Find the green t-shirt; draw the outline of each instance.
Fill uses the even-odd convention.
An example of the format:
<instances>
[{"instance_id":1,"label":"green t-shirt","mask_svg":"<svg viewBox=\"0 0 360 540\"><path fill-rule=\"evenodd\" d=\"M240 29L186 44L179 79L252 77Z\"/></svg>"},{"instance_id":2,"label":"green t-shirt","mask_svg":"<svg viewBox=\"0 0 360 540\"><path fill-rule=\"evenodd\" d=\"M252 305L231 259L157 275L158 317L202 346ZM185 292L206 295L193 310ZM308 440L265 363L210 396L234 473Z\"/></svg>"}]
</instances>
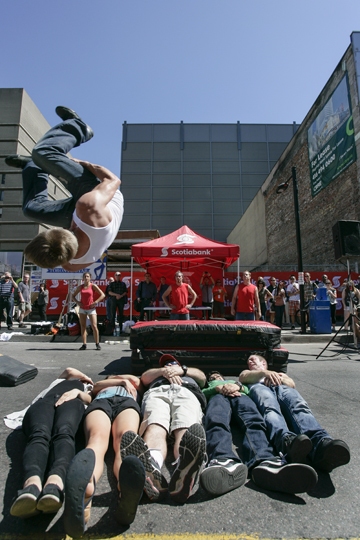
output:
<instances>
[{"instance_id":1,"label":"green t-shirt","mask_svg":"<svg viewBox=\"0 0 360 540\"><path fill-rule=\"evenodd\" d=\"M224 385L230 383L234 384L237 381L233 380L214 380L209 382L208 383L208 387L204 388L202 391L204 394L208 402L213 396L217 395L216 388L217 386ZM241 394L245 395L249 394L249 391L248 387L243 385L243 387L241 391L240 390Z\"/></svg>"}]
</instances>

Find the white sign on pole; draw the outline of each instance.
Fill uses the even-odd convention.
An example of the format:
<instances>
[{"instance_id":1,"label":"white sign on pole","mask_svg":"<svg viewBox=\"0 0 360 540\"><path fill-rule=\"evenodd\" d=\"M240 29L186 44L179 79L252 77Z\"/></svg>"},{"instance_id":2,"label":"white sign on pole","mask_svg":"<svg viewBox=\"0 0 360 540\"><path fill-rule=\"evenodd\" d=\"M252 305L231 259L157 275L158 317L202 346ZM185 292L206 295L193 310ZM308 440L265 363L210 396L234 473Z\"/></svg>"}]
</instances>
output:
<instances>
[{"instance_id":1,"label":"white sign on pole","mask_svg":"<svg viewBox=\"0 0 360 540\"><path fill-rule=\"evenodd\" d=\"M105 252L100 259L99 259L94 263L87 265L82 269L77 271L67 271L61 267L57 267L53 269L42 268L42 279L81 279L83 274L86 272L90 272L92 279L97 280L106 280L106 272L107 252Z\"/></svg>"}]
</instances>

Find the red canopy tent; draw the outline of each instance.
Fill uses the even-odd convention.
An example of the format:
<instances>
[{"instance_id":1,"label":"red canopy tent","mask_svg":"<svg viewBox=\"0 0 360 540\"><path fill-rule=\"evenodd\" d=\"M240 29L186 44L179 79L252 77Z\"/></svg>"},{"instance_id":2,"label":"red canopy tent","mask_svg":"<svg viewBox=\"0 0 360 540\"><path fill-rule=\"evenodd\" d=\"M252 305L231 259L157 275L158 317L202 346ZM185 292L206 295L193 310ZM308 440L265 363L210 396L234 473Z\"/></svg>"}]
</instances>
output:
<instances>
[{"instance_id":1,"label":"red canopy tent","mask_svg":"<svg viewBox=\"0 0 360 540\"><path fill-rule=\"evenodd\" d=\"M152 268L159 267L170 266L179 269L184 270L194 266L203 266L221 269L227 268L239 258L240 250L238 245L234 244L227 244L214 241L204 237L198 234L185 225L177 230L165 236L152 240L138 244L134 244L131 250L133 259L144 268L148 270Z\"/></svg>"},{"instance_id":2,"label":"red canopy tent","mask_svg":"<svg viewBox=\"0 0 360 540\"><path fill-rule=\"evenodd\" d=\"M198 234L185 225L177 230L163 237L138 244L132 245L132 262L131 275L133 275L133 261L135 261L157 278L163 275L172 280L177 269L183 271L188 284L191 280L192 287L197 291L202 270L213 269L213 278L219 278L224 276L224 270L239 259L240 250L238 245L223 243L211 240Z\"/></svg>"}]
</instances>

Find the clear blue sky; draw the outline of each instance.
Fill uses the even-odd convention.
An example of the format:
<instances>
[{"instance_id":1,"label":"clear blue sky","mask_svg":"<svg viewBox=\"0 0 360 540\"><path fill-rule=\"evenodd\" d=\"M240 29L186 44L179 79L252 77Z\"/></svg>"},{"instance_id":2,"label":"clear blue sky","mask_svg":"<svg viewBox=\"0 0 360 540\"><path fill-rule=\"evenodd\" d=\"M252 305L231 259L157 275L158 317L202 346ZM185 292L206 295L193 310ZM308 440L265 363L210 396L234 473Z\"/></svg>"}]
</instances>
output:
<instances>
[{"instance_id":1,"label":"clear blue sky","mask_svg":"<svg viewBox=\"0 0 360 540\"><path fill-rule=\"evenodd\" d=\"M120 168L120 150L123 122L136 123L208 122L279 123L301 122L349 45L351 31L360 30L360 0L151 0L1 0L0 60L0 87L23 87L51 125L58 121L54 111L56 105L63 104L75 109L95 130L95 138L72 154L106 166L118 175Z\"/></svg>"}]
</instances>

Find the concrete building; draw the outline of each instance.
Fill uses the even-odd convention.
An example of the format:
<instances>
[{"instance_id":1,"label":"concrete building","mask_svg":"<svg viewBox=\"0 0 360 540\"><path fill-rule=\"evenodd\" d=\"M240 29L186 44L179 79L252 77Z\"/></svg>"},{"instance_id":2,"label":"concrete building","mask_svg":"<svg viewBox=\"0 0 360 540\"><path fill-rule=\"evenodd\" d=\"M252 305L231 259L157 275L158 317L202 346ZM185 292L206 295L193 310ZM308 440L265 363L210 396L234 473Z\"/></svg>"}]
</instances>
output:
<instances>
[{"instance_id":1,"label":"concrete building","mask_svg":"<svg viewBox=\"0 0 360 540\"><path fill-rule=\"evenodd\" d=\"M125 213L122 226L126 229L158 229L163 236L185 224L201 235L223 242L248 207L259 189L298 127L295 123L286 125L246 124L237 123L229 124L129 124L124 121L121 160L121 170L122 190L125 201Z\"/></svg>"},{"instance_id":2,"label":"concrete building","mask_svg":"<svg viewBox=\"0 0 360 540\"><path fill-rule=\"evenodd\" d=\"M287 268L293 270L297 269L297 248L293 191L291 183L285 192L277 195L276 188L292 176L292 167L296 167L298 185L303 264L306 270L334 270L345 267L335 259L333 228L339 221L360 221L359 187L360 177L360 121L359 108L360 64L360 32L352 32L351 43L295 134L240 220L226 239L230 243L239 243L241 247L241 267L256 270L278 270ZM354 269L360 260L360 236L355 243L358 247L358 256L355 249L350 261Z\"/></svg>"},{"instance_id":3,"label":"concrete building","mask_svg":"<svg viewBox=\"0 0 360 540\"><path fill-rule=\"evenodd\" d=\"M22 178L21 171L7 166L4 161L6 156L10 154L20 154L29 155L37 140L51 127L23 88L7 89L1 88L0 93L0 221L0 251L23 251L28 242L32 240L36 235L48 226L29 221L22 213ZM49 179L49 196L54 199L60 199L68 196L68 192L57 179Z\"/></svg>"}]
</instances>

